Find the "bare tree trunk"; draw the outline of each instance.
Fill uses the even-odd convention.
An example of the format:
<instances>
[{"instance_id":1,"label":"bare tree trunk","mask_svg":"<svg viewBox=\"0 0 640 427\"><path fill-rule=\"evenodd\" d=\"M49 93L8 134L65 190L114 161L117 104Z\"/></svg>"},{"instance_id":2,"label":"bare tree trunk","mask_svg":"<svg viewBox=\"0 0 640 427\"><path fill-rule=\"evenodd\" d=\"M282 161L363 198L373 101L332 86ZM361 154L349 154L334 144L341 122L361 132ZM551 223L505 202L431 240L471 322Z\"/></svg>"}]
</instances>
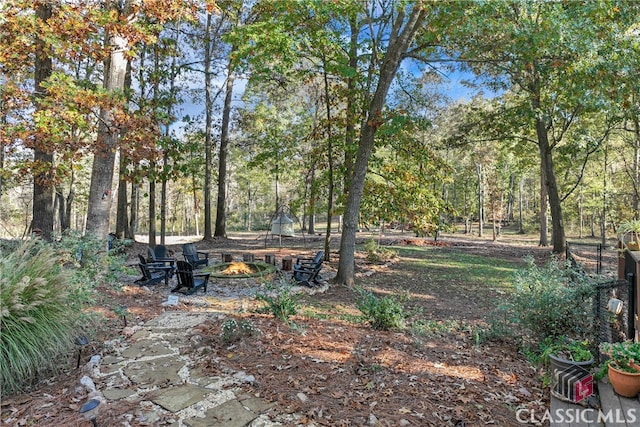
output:
<instances>
[{"instance_id":1,"label":"bare tree trunk","mask_svg":"<svg viewBox=\"0 0 640 427\"><path fill-rule=\"evenodd\" d=\"M484 220L485 214L484 210L485 196L484 179L484 175L483 171L482 164L478 163L476 165L476 171L478 182L478 220L479 224L478 229L478 236L483 238L484 232Z\"/></svg>"},{"instance_id":2,"label":"bare tree trunk","mask_svg":"<svg viewBox=\"0 0 640 427\"><path fill-rule=\"evenodd\" d=\"M356 99L356 86L357 76L348 77L347 84L346 124L345 133L345 159L344 163L345 171L344 177L348 180L342 184L345 189L349 187L348 179L353 173L354 157L352 148L355 144L355 138L356 110L357 106ZM353 70L357 70L358 64L358 37L357 14L352 14L349 19L350 29L350 34L349 65Z\"/></svg>"},{"instance_id":3,"label":"bare tree trunk","mask_svg":"<svg viewBox=\"0 0 640 427\"><path fill-rule=\"evenodd\" d=\"M205 83L205 167L204 190L204 240L212 240L211 219L211 176L212 154L213 149L212 144L212 112L213 108L212 89L212 81L211 63L212 57L211 50L212 48L210 35L212 27L212 15L208 13L204 39L205 49L204 67Z\"/></svg>"},{"instance_id":4,"label":"bare tree trunk","mask_svg":"<svg viewBox=\"0 0 640 427\"><path fill-rule=\"evenodd\" d=\"M369 160L373 150L374 138L377 130L382 124L382 111L389 88L396 74L402 58L423 22L426 15L426 10L417 6L412 8L406 24L404 10L400 9L396 17L391 34L389 36L388 48L381 62L381 66L376 89L368 109L367 119L362 126L353 172L349 184L345 209L342 236L340 244L340 256L337 274L334 281L349 286L355 285L355 246L359 212Z\"/></svg>"},{"instance_id":5,"label":"bare tree trunk","mask_svg":"<svg viewBox=\"0 0 640 427\"><path fill-rule=\"evenodd\" d=\"M309 201L307 209L308 216L307 221L307 234L311 235L315 233L315 222L316 206L317 190L315 184L315 163L310 170L308 182L309 193Z\"/></svg>"},{"instance_id":6,"label":"bare tree trunk","mask_svg":"<svg viewBox=\"0 0 640 427\"><path fill-rule=\"evenodd\" d=\"M128 229L129 230L125 229L126 237L133 240L138 229L139 209L139 184L135 183L132 183L131 188L131 201L129 213L129 225Z\"/></svg>"},{"instance_id":7,"label":"bare tree trunk","mask_svg":"<svg viewBox=\"0 0 640 427\"><path fill-rule=\"evenodd\" d=\"M505 218L510 224L514 219L514 212L515 198L516 178L516 174L512 173L509 178L509 192L507 200L507 206Z\"/></svg>"},{"instance_id":8,"label":"bare tree trunk","mask_svg":"<svg viewBox=\"0 0 640 427\"><path fill-rule=\"evenodd\" d=\"M548 212L547 190L544 177L545 173L543 165L541 163L540 176L540 225L539 246L545 247L549 245L548 240Z\"/></svg>"},{"instance_id":9,"label":"bare tree trunk","mask_svg":"<svg viewBox=\"0 0 640 427\"><path fill-rule=\"evenodd\" d=\"M519 234L523 234L525 233L524 229L523 218L523 205L524 179L524 175L520 177L519 188L519 201L518 206L519 214L518 212L519 218L519 227L518 232Z\"/></svg>"},{"instance_id":10,"label":"bare tree trunk","mask_svg":"<svg viewBox=\"0 0 640 427\"><path fill-rule=\"evenodd\" d=\"M127 212L128 197L127 192L127 183L125 177L125 173L128 162L125 155L124 151L120 149L119 169L118 192L116 214L116 228L115 233L117 237L121 239L127 236L129 224ZM131 64L127 63L124 85L125 89L130 89L132 81L132 71Z\"/></svg>"},{"instance_id":11,"label":"bare tree trunk","mask_svg":"<svg viewBox=\"0 0 640 427\"><path fill-rule=\"evenodd\" d=\"M584 211L583 196L581 191L578 200L579 224L579 238L583 238L584 218Z\"/></svg>"},{"instance_id":12,"label":"bare tree trunk","mask_svg":"<svg viewBox=\"0 0 640 427\"><path fill-rule=\"evenodd\" d=\"M149 205L148 214L149 218L148 227L148 242L150 247L154 248L156 244L156 239L157 235L156 230L156 193L155 170L155 162L151 162L149 178Z\"/></svg>"},{"instance_id":13,"label":"bare tree trunk","mask_svg":"<svg viewBox=\"0 0 640 427\"><path fill-rule=\"evenodd\" d=\"M33 197L31 230L46 240L51 240L52 236L54 219L53 201L54 185L53 166L54 156L44 137L38 131L34 146L33 181ZM47 96L47 90L41 85L52 75L52 60L46 52L45 43L36 32L36 46L34 76L36 108L41 110L40 101ZM52 5L48 2L37 2L36 12L39 23L45 24L52 14Z\"/></svg>"},{"instance_id":14,"label":"bare tree trunk","mask_svg":"<svg viewBox=\"0 0 640 427\"><path fill-rule=\"evenodd\" d=\"M334 186L333 144L331 108L331 101L329 91L329 85L327 73L327 65L326 58L323 58L323 68L325 104L326 108L327 128L326 137L327 135L327 148L328 172L328 184L327 207L327 224L325 233L324 254L324 260L329 262L331 251L331 224L333 212Z\"/></svg>"},{"instance_id":15,"label":"bare tree trunk","mask_svg":"<svg viewBox=\"0 0 640 427\"><path fill-rule=\"evenodd\" d=\"M119 139L119 132L114 122L111 111L101 108L100 119L96 142L96 149L92 169L87 216L86 231L93 233L100 238L106 238L109 232L110 209L112 201L111 194L111 189L115 164L115 155ZM108 34L107 39L108 46L111 50L110 56L105 64L104 71L105 75L104 82L104 88L108 91L122 91L124 88L128 58L127 60L128 41L124 36L117 34ZM107 7L121 14L122 19L131 20L133 12L132 1L126 0L123 5L118 1L110 1ZM120 12L119 6L123 6Z\"/></svg>"},{"instance_id":16,"label":"bare tree trunk","mask_svg":"<svg viewBox=\"0 0 640 427\"><path fill-rule=\"evenodd\" d=\"M117 203L116 216L116 229L115 233L118 238L124 238L128 233L128 219L127 206L128 202L127 185L124 172L126 168L126 160L123 151L120 151L120 160Z\"/></svg>"},{"instance_id":17,"label":"bare tree trunk","mask_svg":"<svg viewBox=\"0 0 640 427\"><path fill-rule=\"evenodd\" d=\"M199 209L200 211L197 195L195 174L192 174L192 187L193 209L193 213L195 225L195 234L198 235L200 234L199 229Z\"/></svg>"},{"instance_id":18,"label":"bare tree trunk","mask_svg":"<svg viewBox=\"0 0 640 427\"><path fill-rule=\"evenodd\" d=\"M167 180L165 175L163 172L162 176L161 187L161 193L160 216L160 243L164 245L165 243L166 234L167 212ZM168 160L165 153L165 165Z\"/></svg>"},{"instance_id":19,"label":"bare tree trunk","mask_svg":"<svg viewBox=\"0 0 640 427\"><path fill-rule=\"evenodd\" d=\"M219 237L226 237L226 219L227 171L227 164L229 141L230 114L232 106L233 86L235 77L233 70L233 63L231 57L236 49L232 46L227 69L227 79L221 127L221 139L219 151L218 186L216 220L214 236Z\"/></svg>"}]
</instances>

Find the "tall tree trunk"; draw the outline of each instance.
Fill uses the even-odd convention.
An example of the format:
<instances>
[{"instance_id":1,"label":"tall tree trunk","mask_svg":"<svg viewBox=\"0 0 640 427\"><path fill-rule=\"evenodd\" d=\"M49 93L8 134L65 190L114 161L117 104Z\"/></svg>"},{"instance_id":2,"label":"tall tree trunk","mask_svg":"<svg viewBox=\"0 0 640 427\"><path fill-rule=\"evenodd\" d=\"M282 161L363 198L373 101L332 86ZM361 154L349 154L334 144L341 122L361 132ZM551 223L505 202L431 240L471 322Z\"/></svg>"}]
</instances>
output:
<instances>
[{"instance_id":1,"label":"tall tree trunk","mask_svg":"<svg viewBox=\"0 0 640 427\"><path fill-rule=\"evenodd\" d=\"M226 218L227 170L227 164L229 141L230 114L232 106L233 87L235 76L234 77L232 56L236 49L232 46L227 69L227 79L221 127L221 137L219 150L218 181L218 188L216 218L214 236L219 237L226 237Z\"/></svg>"},{"instance_id":2,"label":"tall tree trunk","mask_svg":"<svg viewBox=\"0 0 640 427\"><path fill-rule=\"evenodd\" d=\"M510 224L514 219L514 212L515 198L516 176L514 173L511 173L509 179L509 191L507 199L507 205L505 218Z\"/></svg>"},{"instance_id":3,"label":"tall tree trunk","mask_svg":"<svg viewBox=\"0 0 640 427\"><path fill-rule=\"evenodd\" d=\"M127 231L126 229L126 237L130 239L134 240L138 229L139 209L139 184L136 182L132 182L131 189L131 199L129 213L129 226Z\"/></svg>"},{"instance_id":4,"label":"tall tree trunk","mask_svg":"<svg viewBox=\"0 0 640 427\"><path fill-rule=\"evenodd\" d=\"M198 235L200 234L199 227L199 214L200 208L198 199L197 194L196 185L197 179L196 181L195 173L193 173L191 179L192 177L192 192L193 208L193 212L195 227L195 234Z\"/></svg>"},{"instance_id":5,"label":"tall tree trunk","mask_svg":"<svg viewBox=\"0 0 640 427\"><path fill-rule=\"evenodd\" d=\"M109 232L110 209L112 200L111 195L111 189L115 164L116 151L119 139L119 131L114 122L111 111L102 108L99 115L100 119L96 141L96 147L92 169L90 189L89 194L86 231L94 234L100 238L106 238ZM107 39L108 46L111 50L110 55L104 66L104 88L110 92L121 92L124 88L128 58L127 60L128 41L124 36L117 34L108 34ZM107 7L121 14L121 19L128 20L132 18L133 9L132 0L126 0L123 5L118 1L110 1ZM123 6L122 11L118 9Z\"/></svg>"},{"instance_id":6,"label":"tall tree trunk","mask_svg":"<svg viewBox=\"0 0 640 427\"><path fill-rule=\"evenodd\" d=\"M544 178L552 220L552 240L554 253L563 253L565 245L565 234L562 213L561 201L557 185L555 174L551 148L549 142L547 128L544 121L540 118L536 118L536 130L541 159L542 167L544 171Z\"/></svg>"},{"instance_id":7,"label":"tall tree trunk","mask_svg":"<svg viewBox=\"0 0 640 427\"><path fill-rule=\"evenodd\" d=\"M402 58L423 22L426 15L426 10L417 6L412 8L406 24L404 10L399 10L390 35L388 47L383 59L375 92L368 109L367 118L362 127L353 172L349 184L345 209L338 268L335 282L350 286L355 285L355 246L359 212L369 160L373 150L374 138L377 130L382 124L382 111L389 88L396 74Z\"/></svg>"},{"instance_id":8,"label":"tall tree trunk","mask_svg":"<svg viewBox=\"0 0 640 427\"><path fill-rule=\"evenodd\" d=\"M75 192L73 188L73 182L71 187L64 206L65 212L64 221L61 225L62 232L71 228L71 219L73 207L73 203L75 196Z\"/></svg>"},{"instance_id":9,"label":"tall tree trunk","mask_svg":"<svg viewBox=\"0 0 640 427\"><path fill-rule=\"evenodd\" d=\"M69 194L66 198L64 194L64 189L62 185L57 185L55 189L55 204L58 211L58 215L60 231L62 233L70 229L73 201L75 194L73 188L73 171L71 174L71 181Z\"/></svg>"},{"instance_id":10,"label":"tall tree trunk","mask_svg":"<svg viewBox=\"0 0 640 427\"><path fill-rule=\"evenodd\" d=\"M155 162L151 162L150 168L149 181L149 206L148 213L149 217L148 238L148 242L150 247L154 248L156 244L156 239L157 235L156 230L156 185L155 178L156 180L155 171L156 166Z\"/></svg>"},{"instance_id":11,"label":"tall tree trunk","mask_svg":"<svg viewBox=\"0 0 640 427\"><path fill-rule=\"evenodd\" d=\"M123 238L127 236L128 232L128 224L129 226L127 207L128 202L127 187L127 182L125 178L125 173L127 162L122 149L120 153L119 172L118 191L116 215L116 229L115 233L118 238Z\"/></svg>"},{"instance_id":12,"label":"tall tree trunk","mask_svg":"<svg viewBox=\"0 0 640 427\"><path fill-rule=\"evenodd\" d=\"M316 173L315 161L310 171L308 180L309 196L309 202L307 210L308 214L307 223L307 234L311 235L315 234L315 221L316 207L317 189L315 183L315 171Z\"/></svg>"},{"instance_id":13,"label":"tall tree trunk","mask_svg":"<svg viewBox=\"0 0 640 427\"><path fill-rule=\"evenodd\" d=\"M524 183L525 179L524 180L524 175L520 177L519 185L519 189L518 216L519 220L518 221L519 223L518 234L524 234L523 213Z\"/></svg>"},{"instance_id":14,"label":"tall tree trunk","mask_svg":"<svg viewBox=\"0 0 640 427\"><path fill-rule=\"evenodd\" d=\"M541 163L540 170L540 225L539 246L545 247L549 245L548 240L548 204L547 191L544 166Z\"/></svg>"},{"instance_id":15,"label":"tall tree trunk","mask_svg":"<svg viewBox=\"0 0 640 427\"><path fill-rule=\"evenodd\" d=\"M608 163L608 145L605 145L604 152L604 164L603 169L604 173L602 174L603 178L602 205L601 230L601 243L603 247L606 247L606 239L607 221L608 199L607 200L608 192L608 188L607 171L609 166ZM637 210L636 213L637 216Z\"/></svg>"},{"instance_id":16,"label":"tall tree trunk","mask_svg":"<svg viewBox=\"0 0 640 427\"><path fill-rule=\"evenodd\" d=\"M345 177L348 181L343 183L344 189L349 187L348 178L353 174L355 138L356 110L357 106L356 99L356 87L357 75L348 77L347 82L346 119L345 138ZM358 37L357 14L353 13L349 18L350 30L349 66L355 71L358 65Z\"/></svg>"},{"instance_id":17,"label":"tall tree trunk","mask_svg":"<svg viewBox=\"0 0 640 427\"><path fill-rule=\"evenodd\" d=\"M167 227L167 181L165 173L163 173L161 183L161 192L160 215L160 243L164 245L165 243ZM164 164L163 169L166 168L167 157L165 152L164 159Z\"/></svg>"},{"instance_id":18,"label":"tall tree trunk","mask_svg":"<svg viewBox=\"0 0 640 427\"><path fill-rule=\"evenodd\" d=\"M327 73L327 65L326 58L323 58L324 95L325 99L327 126L327 149L328 171L328 184L327 207L327 224L325 233L324 254L324 260L329 262L331 251L331 228L333 212L334 186L333 144L333 142L331 108L331 102L329 90L329 85Z\"/></svg>"},{"instance_id":19,"label":"tall tree trunk","mask_svg":"<svg viewBox=\"0 0 640 427\"><path fill-rule=\"evenodd\" d=\"M484 223L485 213L484 209L485 199L484 176L482 164L478 163L476 165L476 171L478 183L477 189L478 193L477 195L478 197L478 236L483 238L484 230Z\"/></svg>"},{"instance_id":20,"label":"tall tree trunk","mask_svg":"<svg viewBox=\"0 0 640 427\"><path fill-rule=\"evenodd\" d=\"M119 168L118 192L116 214L116 228L115 233L118 238L122 239L128 235L128 229L129 225L127 209L128 200L126 174L126 168L129 162L125 155L124 150L120 149ZM132 68L130 63L127 63L124 86L125 90L130 89L132 81Z\"/></svg>"},{"instance_id":21,"label":"tall tree trunk","mask_svg":"<svg viewBox=\"0 0 640 427\"><path fill-rule=\"evenodd\" d=\"M211 184L212 146L212 112L213 108L212 89L212 76L211 67L212 55L211 50L212 48L211 43L212 15L208 13L204 39L205 49L204 67L205 85L205 166L204 189L204 240L212 240L211 219Z\"/></svg>"},{"instance_id":22,"label":"tall tree trunk","mask_svg":"<svg viewBox=\"0 0 640 427\"><path fill-rule=\"evenodd\" d=\"M53 166L54 156L50 150L54 148L47 146L47 140L38 131L34 147L34 171L32 217L31 230L46 240L51 240L52 236L54 219L53 200L54 187L53 182ZM36 109L40 110L40 101L47 96L47 90L41 85L52 75L52 58L47 54L45 43L39 36L40 32L37 31L34 76ZM52 6L50 2L41 1L37 2L36 13L40 24L45 25L52 14Z\"/></svg>"}]
</instances>

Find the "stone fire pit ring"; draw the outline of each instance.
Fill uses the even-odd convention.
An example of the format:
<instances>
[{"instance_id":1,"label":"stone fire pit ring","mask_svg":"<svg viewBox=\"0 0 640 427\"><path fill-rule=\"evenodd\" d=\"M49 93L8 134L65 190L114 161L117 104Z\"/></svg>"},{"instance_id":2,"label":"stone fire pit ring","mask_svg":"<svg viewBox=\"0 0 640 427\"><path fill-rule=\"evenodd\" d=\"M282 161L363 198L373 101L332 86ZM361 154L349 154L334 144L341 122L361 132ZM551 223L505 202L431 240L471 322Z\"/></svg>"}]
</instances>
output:
<instances>
[{"instance_id":1,"label":"stone fire pit ring","mask_svg":"<svg viewBox=\"0 0 640 427\"><path fill-rule=\"evenodd\" d=\"M210 265L202 269L202 271L211 273L211 278L226 279L236 279L247 278L264 277L276 272L276 266L265 262L257 261L251 262L226 262ZM224 271L237 264L242 264L249 268L252 271L249 273L235 273L231 274Z\"/></svg>"}]
</instances>

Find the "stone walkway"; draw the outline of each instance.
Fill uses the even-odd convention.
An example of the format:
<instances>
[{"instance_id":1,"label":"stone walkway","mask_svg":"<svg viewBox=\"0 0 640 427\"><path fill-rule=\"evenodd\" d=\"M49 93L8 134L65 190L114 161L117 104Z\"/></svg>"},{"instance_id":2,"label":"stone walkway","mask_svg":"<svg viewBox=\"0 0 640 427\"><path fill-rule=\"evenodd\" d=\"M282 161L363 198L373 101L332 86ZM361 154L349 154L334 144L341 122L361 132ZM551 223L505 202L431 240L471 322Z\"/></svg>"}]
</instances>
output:
<instances>
[{"instance_id":1,"label":"stone walkway","mask_svg":"<svg viewBox=\"0 0 640 427\"><path fill-rule=\"evenodd\" d=\"M143 325L128 329L132 335L127 339L118 339L105 343L110 355L103 358L94 355L87 366L88 374L81 381L93 397L103 402L105 409L120 402L138 403L137 408L131 415L131 421L143 422L149 425L156 425L161 422L171 426L206 427L222 426L229 427L251 426L256 427L282 425L270 420L266 413L274 404L243 392L239 386L244 383L252 383L256 378L244 372L228 372L223 376L210 376L199 368L199 362L181 354L181 347L199 347L202 357L206 357L206 347L197 333L188 333L196 326L209 319L214 319L224 315L208 312L167 312Z\"/></svg>"}]
</instances>

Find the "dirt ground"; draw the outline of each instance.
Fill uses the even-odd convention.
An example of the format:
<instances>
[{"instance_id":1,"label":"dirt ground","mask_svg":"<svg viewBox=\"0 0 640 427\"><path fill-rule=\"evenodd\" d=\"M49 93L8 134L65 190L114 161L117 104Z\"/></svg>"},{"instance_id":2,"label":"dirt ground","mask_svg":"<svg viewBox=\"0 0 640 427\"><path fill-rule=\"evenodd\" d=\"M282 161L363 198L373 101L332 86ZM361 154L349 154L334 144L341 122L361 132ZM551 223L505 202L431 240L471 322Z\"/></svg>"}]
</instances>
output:
<instances>
[{"instance_id":1,"label":"dirt ground","mask_svg":"<svg viewBox=\"0 0 640 427\"><path fill-rule=\"evenodd\" d=\"M363 253L357 253L357 284L381 295L403 292L411 294L408 304L413 319L421 319L425 328L421 331L375 331L369 325L353 322L360 312L355 308L358 292L332 283L325 292L304 296L301 308L289 326L256 309L258 304L253 298L221 299L208 305L234 319L247 319L261 332L231 345L220 339L223 319L205 324L190 333L201 335L210 354L200 356L205 370L218 375L242 370L256 377L255 383L246 384L247 392L277 403L270 413L271 418L285 425L345 426L516 426L515 410L523 407L541 414L549 406L548 393L536 372L513 346L506 343L480 342L477 329L500 298L500 292L463 280L439 280L401 257L390 263L367 263ZM70 369L67 373L43 381L29 393L2 397L2 425L35 426L90 425L77 419L77 410L82 401L69 397L78 386L80 370ZM130 278L123 288L110 284L100 288L94 311L101 312L107 320L96 326L97 336L83 354L83 364L93 354L103 353L102 343L122 333L124 321L109 307L126 306L128 323L145 322L168 310L203 310L198 304L180 304L174 307L162 306L166 293L150 292L135 285ZM210 242L196 242L198 249L208 251L211 257L219 257L223 251L238 254L250 252L258 258L267 253L274 253L279 262L285 256L310 256L323 247L323 238L319 236L277 241L258 236L239 236ZM549 256L549 249L529 244L499 243L455 237L442 239L434 250L474 253L506 260L522 261L526 254L542 260ZM132 404L112 405L111 414L101 416L100 426L148 425L131 418L126 424L122 417L136 406ZM406 246L432 244L432 241L400 236L382 238L381 243ZM146 243L137 243L128 251L129 261L133 265L138 254L146 253ZM323 275L329 278L336 271L338 256L334 254L323 270ZM181 241L169 241L168 247L179 254ZM296 414L297 422L284 422L291 414ZM201 348L184 348L185 352L199 353ZM75 354L68 363L75 369Z\"/></svg>"}]
</instances>

